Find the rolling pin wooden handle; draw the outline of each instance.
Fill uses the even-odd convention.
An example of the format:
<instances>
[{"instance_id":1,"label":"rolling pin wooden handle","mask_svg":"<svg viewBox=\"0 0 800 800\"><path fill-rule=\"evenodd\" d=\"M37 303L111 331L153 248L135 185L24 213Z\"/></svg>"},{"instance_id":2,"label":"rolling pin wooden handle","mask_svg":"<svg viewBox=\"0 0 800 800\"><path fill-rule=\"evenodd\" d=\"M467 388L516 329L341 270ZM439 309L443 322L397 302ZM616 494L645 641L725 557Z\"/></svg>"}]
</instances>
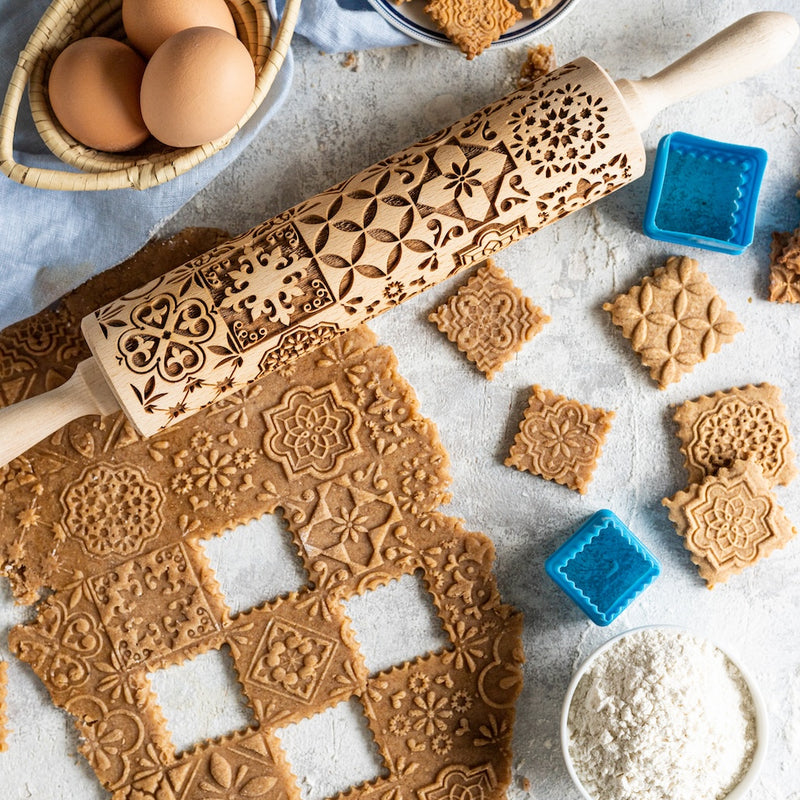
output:
<instances>
[{"instance_id":1,"label":"rolling pin wooden handle","mask_svg":"<svg viewBox=\"0 0 800 800\"><path fill-rule=\"evenodd\" d=\"M778 64L789 52L796 42L800 28L794 17L783 12L757 12L742 18L655 75L638 81L622 80L617 83L639 131L645 130L658 112L679 101L703 92L753 76Z\"/></svg>"},{"instance_id":2,"label":"rolling pin wooden handle","mask_svg":"<svg viewBox=\"0 0 800 800\"><path fill-rule=\"evenodd\" d=\"M106 415L119 411L120 407L94 360L90 358L81 362L67 382L56 388L0 410L0 417L3 434L0 438L0 465L6 465L48 436L75 419L88 415Z\"/></svg>"}]
</instances>

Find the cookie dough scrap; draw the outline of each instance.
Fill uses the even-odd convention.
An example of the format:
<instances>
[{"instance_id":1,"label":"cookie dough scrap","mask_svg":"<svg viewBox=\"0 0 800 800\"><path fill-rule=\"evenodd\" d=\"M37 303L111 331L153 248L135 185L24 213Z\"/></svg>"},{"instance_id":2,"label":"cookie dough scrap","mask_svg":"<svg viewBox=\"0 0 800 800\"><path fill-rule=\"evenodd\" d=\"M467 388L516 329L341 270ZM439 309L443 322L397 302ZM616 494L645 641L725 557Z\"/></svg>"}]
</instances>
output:
<instances>
[{"instance_id":1,"label":"cookie dough scrap","mask_svg":"<svg viewBox=\"0 0 800 800\"><path fill-rule=\"evenodd\" d=\"M538 79L543 77L556 68L556 61L554 45L540 43L528 49L527 57L521 68L517 83L517 88L521 89L528 86Z\"/></svg>"},{"instance_id":2,"label":"cookie dough scrap","mask_svg":"<svg viewBox=\"0 0 800 800\"><path fill-rule=\"evenodd\" d=\"M777 484L788 485L797 473L788 422L779 387L766 383L721 391L686 402L677 407L673 417L678 426L677 432L690 483L698 483L722 467L730 467L735 460L753 460L761 466L764 477L771 487Z\"/></svg>"},{"instance_id":3,"label":"cookie dough scrap","mask_svg":"<svg viewBox=\"0 0 800 800\"><path fill-rule=\"evenodd\" d=\"M664 267L659 268L612 302L603 304L603 309L610 313L614 324L620 328L660 389L678 380L732 339L743 327L721 298L705 274L699 271L697 261L687 257L670 257Z\"/></svg>"},{"instance_id":4,"label":"cookie dough scrap","mask_svg":"<svg viewBox=\"0 0 800 800\"><path fill-rule=\"evenodd\" d=\"M470 60L480 54L518 21L523 15L507 0L432 0L425 7L425 11L439 26L448 38L453 41Z\"/></svg>"},{"instance_id":5,"label":"cookie dough scrap","mask_svg":"<svg viewBox=\"0 0 800 800\"><path fill-rule=\"evenodd\" d=\"M505 464L557 482L584 495L591 480L615 412L592 407L534 385L524 416Z\"/></svg>"},{"instance_id":6,"label":"cookie dough scrap","mask_svg":"<svg viewBox=\"0 0 800 800\"><path fill-rule=\"evenodd\" d=\"M511 779L511 736L522 676L521 615L501 600L493 573L494 550L488 538L438 510L448 499L448 459L432 422L422 416L413 390L400 374L392 352L362 326L157 436L142 440L121 414L77 419L0 472L0 563L18 597L32 603L41 591L53 592L38 604L36 619L9 632L10 650L32 667L57 705L73 715L82 751L113 800L207 800L211 797L265 797L299 800L302 776L288 760L277 732L346 700L359 703L384 765L378 777L347 790L348 800L467 797L501 800ZM176 248L153 247L64 297L57 311L43 312L0 333L3 396L30 396L67 377L87 352L79 331L82 314L208 248L208 244L173 260L156 258ZM149 674L224 647L253 720L250 725L177 753ZM343 601L409 574L419 574L448 642L442 649L370 674ZM260 517L279 512L307 583L234 616L202 542Z\"/></svg>"},{"instance_id":7,"label":"cookie dough scrap","mask_svg":"<svg viewBox=\"0 0 800 800\"><path fill-rule=\"evenodd\" d=\"M754 462L738 460L730 469L724 468L662 502L669 510L669 515L699 571L710 588L749 567L775 550L783 547L797 533L774 496L760 466Z\"/></svg>"},{"instance_id":8,"label":"cookie dough scrap","mask_svg":"<svg viewBox=\"0 0 800 800\"><path fill-rule=\"evenodd\" d=\"M7 663L4 661L0 661L0 752L7 751L7 736L8 732L7 727L7 708L6 704L7 690Z\"/></svg>"},{"instance_id":9,"label":"cookie dough scrap","mask_svg":"<svg viewBox=\"0 0 800 800\"><path fill-rule=\"evenodd\" d=\"M773 232L770 257L770 272L769 301L781 303L800 303L800 227L792 232Z\"/></svg>"},{"instance_id":10,"label":"cookie dough scrap","mask_svg":"<svg viewBox=\"0 0 800 800\"><path fill-rule=\"evenodd\" d=\"M523 8L530 9L534 19L538 19L555 5L558 0L519 0L519 5Z\"/></svg>"},{"instance_id":11,"label":"cookie dough scrap","mask_svg":"<svg viewBox=\"0 0 800 800\"><path fill-rule=\"evenodd\" d=\"M522 293L494 261L490 258L461 289L433 312L428 317L490 380L523 345L539 332L551 318Z\"/></svg>"}]
</instances>

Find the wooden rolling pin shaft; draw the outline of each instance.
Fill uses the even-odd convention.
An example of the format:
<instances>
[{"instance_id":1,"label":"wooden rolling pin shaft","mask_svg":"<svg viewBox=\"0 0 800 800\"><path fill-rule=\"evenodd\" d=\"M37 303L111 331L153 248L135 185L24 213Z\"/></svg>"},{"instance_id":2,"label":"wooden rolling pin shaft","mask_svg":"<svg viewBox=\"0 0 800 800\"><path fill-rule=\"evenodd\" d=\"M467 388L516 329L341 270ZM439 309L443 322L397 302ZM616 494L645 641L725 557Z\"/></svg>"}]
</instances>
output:
<instances>
[{"instance_id":1,"label":"wooden rolling pin shaft","mask_svg":"<svg viewBox=\"0 0 800 800\"><path fill-rule=\"evenodd\" d=\"M72 418L88 413L86 394L99 385L96 413L108 413L108 392L98 377L103 375L120 406L142 435L150 435L181 420L315 347L496 252L515 241L627 184L644 173L645 157L640 132L660 108L695 93L754 74L778 62L791 49L799 29L790 15L766 12L747 16L651 79L614 83L602 68L586 58L579 59L195 259L87 316L81 326L94 358L53 402L60 404L61 414L46 416L47 396L34 399L37 419L24 426L29 433L4 428L0 418L0 463L5 463ZM70 395L82 398L72 411ZM22 406L14 411L18 421L25 412Z\"/></svg>"}]
</instances>

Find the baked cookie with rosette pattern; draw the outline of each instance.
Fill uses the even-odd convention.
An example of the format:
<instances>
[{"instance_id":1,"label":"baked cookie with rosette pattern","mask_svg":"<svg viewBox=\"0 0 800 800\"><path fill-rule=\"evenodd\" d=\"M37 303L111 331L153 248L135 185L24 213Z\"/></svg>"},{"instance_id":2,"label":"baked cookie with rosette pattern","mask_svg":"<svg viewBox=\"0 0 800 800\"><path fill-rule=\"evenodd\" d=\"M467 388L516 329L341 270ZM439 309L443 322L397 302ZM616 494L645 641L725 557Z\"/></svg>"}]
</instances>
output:
<instances>
[{"instance_id":1,"label":"baked cookie with rosette pattern","mask_svg":"<svg viewBox=\"0 0 800 800\"><path fill-rule=\"evenodd\" d=\"M522 346L541 330L550 318L515 286L504 271L496 265L493 259L489 259L458 291L427 317L486 375L489 381Z\"/></svg>"},{"instance_id":2,"label":"baked cookie with rosette pattern","mask_svg":"<svg viewBox=\"0 0 800 800\"><path fill-rule=\"evenodd\" d=\"M669 515L699 571L700 576L712 587L751 566L774 551L786 545L797 532L776 500L760 466L755 462L738 460L728 469L724 468L661 502L669 509Z\"/></svg>"}]
</instances>

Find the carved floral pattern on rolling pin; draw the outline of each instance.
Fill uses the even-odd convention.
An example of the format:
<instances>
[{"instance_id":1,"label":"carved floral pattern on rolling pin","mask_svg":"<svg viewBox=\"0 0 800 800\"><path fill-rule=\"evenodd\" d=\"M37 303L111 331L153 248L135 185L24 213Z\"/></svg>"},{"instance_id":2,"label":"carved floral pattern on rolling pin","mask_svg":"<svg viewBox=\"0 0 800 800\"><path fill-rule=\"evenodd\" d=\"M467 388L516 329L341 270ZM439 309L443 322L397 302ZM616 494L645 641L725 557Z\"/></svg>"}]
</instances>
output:
<instances>
[{"instance_id":1,"label":"carved floral pattern on rolling pin","mask_svg":"<svg viewBox=\"0 0 800 800\"><path fill-rule=\"evenodd\" d=\"M487 107L190 262L135 293L105 307L83 322L87 338L140 430L148 435L290 361L296 356L484 258L516 240L620 187L643 171L644 158L640 138L628 120L621 98L599 67L584 59L559 69L525 89ZM114 347L116 362L104 356L104 340Z\"/></svg>"}]
</instances>

